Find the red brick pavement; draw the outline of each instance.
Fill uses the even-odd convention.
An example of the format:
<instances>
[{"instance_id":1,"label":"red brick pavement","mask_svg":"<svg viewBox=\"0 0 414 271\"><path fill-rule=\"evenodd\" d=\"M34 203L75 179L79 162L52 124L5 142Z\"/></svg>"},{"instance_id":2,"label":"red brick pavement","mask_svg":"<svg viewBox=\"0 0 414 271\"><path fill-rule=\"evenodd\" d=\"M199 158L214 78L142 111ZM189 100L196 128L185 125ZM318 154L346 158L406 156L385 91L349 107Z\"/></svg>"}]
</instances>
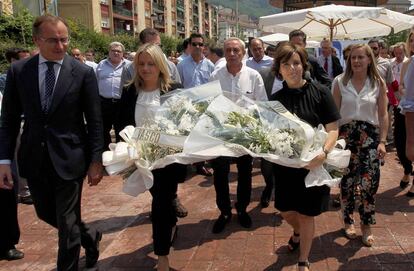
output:
<instances>
[{"instance_id":1,"label":"red brick pavement","mask_svg":"<svg viewBox=\"0 0 414 271\"><path fill-rule=\"evenodd\" d=\"M218 212L215 206L215 194L211 178L195 176L179 186L179 196L184 205L189 209L189 216L179 221L178 237L170 254L172 270L295 270L298 254L288 252L286 244L292 232L287 224L273 207L262 209L257 206L263 186L263 179L256 167L254 171L252 202L249 207L253 222L253 227L247 230L238 226L236 216L222 234L212 234L211 229ZM376 239L373 248L362 247L360 237L351 241L343 237L341 230L342 224L339 210L333 208L316 219L316 233L310 259L312 270L322 271L343 270L387 270L409 271L414 269L414 199L410 200L398 186L402 170L395 158L395 152L387 156L385 165L382 169L381 182L377 197L377 224L373 229ZM156 262L151 243L151 225L148 217L151 196L147 193L134 198L121 193L121 180L115 177L106 177L98 187L85 187L83 198L83 216L86 221L104 232L99 263L99 270L123 271L142 270L154 270ZM32 206L19 205L19 219L22 235L18 248L25 252L25 258L18 261L0 261L0 271L48 271L55 270L55 265L57 246L57 235L55 230L37 219ZM236 188L235 175L233 166L231 189L233 198ZM79 264L84 267L84 257Z\"/></svg>"}]
</instances>

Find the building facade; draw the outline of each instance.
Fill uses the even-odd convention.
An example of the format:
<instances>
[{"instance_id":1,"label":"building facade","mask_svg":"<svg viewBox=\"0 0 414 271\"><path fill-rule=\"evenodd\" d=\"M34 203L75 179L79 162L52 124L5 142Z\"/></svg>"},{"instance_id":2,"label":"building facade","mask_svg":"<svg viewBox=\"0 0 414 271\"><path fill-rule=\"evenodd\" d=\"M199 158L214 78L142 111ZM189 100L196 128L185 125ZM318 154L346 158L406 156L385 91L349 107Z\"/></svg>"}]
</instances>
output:
<instances>
[{"instance_id":1,"label":"building facade","mask_svg":"<svg viewBox=\"0 0 414 271\"><path fill-rule=\"evenodd\" d=\"M254 19L247 15L242 14L238 16L236 11L232 9L228 8L221 8L218 13L219 25L218 23L219 31L218 41L222 42L231 37L238 37L246 42L247 42L249 37L259 37L259 30L258 21Z\"/></svg>"},{"instance_id":2,"label":"building facade","mask_svg":"<svg viewBox=\"0 0 414 271\"><path fill-rule=\"evenodd\" d=\"M411 2L408 0L388 0L386 4L382 6L388 9L399 12L404 13L408 11L411 5Z\"/></svg>"},{"instance_id":3,"label":"building facade","mask_svg":"<svg viewBox=\"0 0 414 271\"><path fill-rule=\"evenodd\" d=\"M204 34L208 37L217 39L218 31L218 15L217 8L204 0L59 0L58 5L58 12L60 16L73 19L78 20L87 26L101 32L112 34L124 33L135 35L147 27L152 27L170 36L187 37L193 32L198 32Z\"/></svg>"}]
</instances>

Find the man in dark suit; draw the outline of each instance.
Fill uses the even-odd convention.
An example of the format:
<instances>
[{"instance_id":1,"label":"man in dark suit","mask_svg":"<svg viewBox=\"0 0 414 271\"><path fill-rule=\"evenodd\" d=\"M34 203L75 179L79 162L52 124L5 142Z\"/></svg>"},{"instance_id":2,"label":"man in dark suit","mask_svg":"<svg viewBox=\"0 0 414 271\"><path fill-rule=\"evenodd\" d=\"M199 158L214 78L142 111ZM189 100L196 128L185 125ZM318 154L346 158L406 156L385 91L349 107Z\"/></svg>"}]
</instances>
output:
<instances>
[{"instance_id":1,"label":"man in dark suit","mask_svg":"<svg viewBox=\"0 0 414 271\"><path fill-rule=\"evenodd\" d=\"M322 54L318 57L318 62L320 66L322 66L325 71L328 75L331 80L332 80L338 75L342 73L343 73L343 69L338 58L332 54L332 49L333 49L331 41L325 39L321 41L320 45Z\"/></svg>"},{"instance_id":2,"label":"man in dark suit","mask_svg":"<svg viewBox=\"0 0 414 271\"><path fill-rule=\"evenodd\" d=\"M97 83L93 69L66 55L67 48L69 41L68 26L62 18L49 15L44 15L36 19L33 25L33 39L40 51L39 55L12 64L7 76L6 86L3 99L0 123L0 188L9 188L13 186L10 167L16 141L16 137L20 129L21 115L24 114L25 120L18 157L21 175L27 178L38 217L58 229L59 245L57 264L57 270L78 270L78 263L81 244L85 248L86 266L91 268L96 264L99 254L98 247L102 234L89 228L81 221L81 210L80 205L83 180L87 172L89 185L96 185L102 179L102 169L101 156L103 148L103 131Z\"/></svg>"},{"instance_id":3,"label":"man in dark suit","mask_svg":"<svg viewBox=\"0 0 414 271\"><path fill-rule=\"evenodd\" d=\"M320 83L330 88L331 88L332 81L329 77L328 75L325 71L319 64L317 60L314 56L310 55L308 55L308 61L310 65L309 64L310 67L309 74L305 74L305 77L311 79L316 80ZM294 44L300 46L304 48L306 47L306 35L303 31L299 30L294 30L289 33L289 41Z\"/></svg>"}]
</instances>

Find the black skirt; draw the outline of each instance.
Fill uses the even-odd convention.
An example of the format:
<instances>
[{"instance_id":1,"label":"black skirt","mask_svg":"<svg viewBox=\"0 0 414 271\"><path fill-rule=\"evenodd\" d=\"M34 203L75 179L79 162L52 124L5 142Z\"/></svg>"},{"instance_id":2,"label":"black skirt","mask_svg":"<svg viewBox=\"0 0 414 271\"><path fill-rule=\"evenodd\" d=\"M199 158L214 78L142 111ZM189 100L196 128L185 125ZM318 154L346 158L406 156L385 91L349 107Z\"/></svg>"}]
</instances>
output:
<instances>
[{"instance_id":1,"label":"black skirt","mask_svg":"<svg viewBox=\"0 0 414 271\"><path fill-rule=\"evenodd\" d=\"M291 168L275 164L273 165L275 180L275 206L278 210L283 212L290 211L295 211L301 214L309 216L317 216L323 212L327 211L329 206L330 190L329 186L316 186L308 188L305 187L305 178L309 171L309 170L301 168Z\"/></svg>"}]
</instances>

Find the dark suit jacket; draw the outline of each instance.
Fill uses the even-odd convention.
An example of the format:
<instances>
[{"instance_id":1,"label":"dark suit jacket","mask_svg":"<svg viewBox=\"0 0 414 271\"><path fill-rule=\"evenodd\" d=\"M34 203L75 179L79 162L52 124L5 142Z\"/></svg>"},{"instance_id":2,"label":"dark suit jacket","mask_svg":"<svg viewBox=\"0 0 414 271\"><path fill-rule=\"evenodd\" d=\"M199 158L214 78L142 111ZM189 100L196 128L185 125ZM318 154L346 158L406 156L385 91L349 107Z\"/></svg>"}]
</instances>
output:
<instances>
[{"instance_id":1,"label":"dark suit jacket","mask_svg":"<svg viewBox=\"0 0 414 271\"><path fill-rule=\"evenodd\" d=\"M344 73L343 72L343 69L340 63L339 57L338 59L336 56L331 56L332 58L332 64L333 76L334 78L340 74Z\"/></svg>"},{"instance_id":2,"label":"dark suit jacket","mask_svg":"<svg viewBox=\"0 0 414 271\"><path fill-rule=\"evenodd\" d=\"M78 179L84 177L91 161L101 161L103 148L103 130L100 103L96 78L93 69L68 56L64 58L53 94L49 112L47 116L42 113L39 89L38 67L39 57L35 56L28 59L14 63L8 72L0 122L0 160L7 159L12 160L15 146L16 138L20 128L22 112L25 117L24 129L21 139L21 144L18 155L18 160L21 176L28 178L33 178L37 177L42 165L42 153L47 150L55 170L62 179L69 180Z\"/></svg>"},{"instance_id":3,"label":"dark suit jacket","mask_svg":"<svg viewBox=\"0 0 414 271\"><path fill-rule=\"evenodd\" d=\"M260 70L259 72L262 77L264 84L264 85L268 99L270 99L273 86L275 80L275 76L273 72L271 67L267 67Z\"/></svg>"},{"instance_id":4,"label":"dark suit jacket","mask_svg":"<svg viewBox=\"0 0 414 271\"><path fill-rule=\"evenodd\" d=\"M314 56L310 55L309 54L308 61L310 65L309 70L310 74L310 78L306 78L316 80L323 85L327 86L330 90L332 82L328 75L325 71L319 64L317 60Z\"/></svg>"}]
</instances>

